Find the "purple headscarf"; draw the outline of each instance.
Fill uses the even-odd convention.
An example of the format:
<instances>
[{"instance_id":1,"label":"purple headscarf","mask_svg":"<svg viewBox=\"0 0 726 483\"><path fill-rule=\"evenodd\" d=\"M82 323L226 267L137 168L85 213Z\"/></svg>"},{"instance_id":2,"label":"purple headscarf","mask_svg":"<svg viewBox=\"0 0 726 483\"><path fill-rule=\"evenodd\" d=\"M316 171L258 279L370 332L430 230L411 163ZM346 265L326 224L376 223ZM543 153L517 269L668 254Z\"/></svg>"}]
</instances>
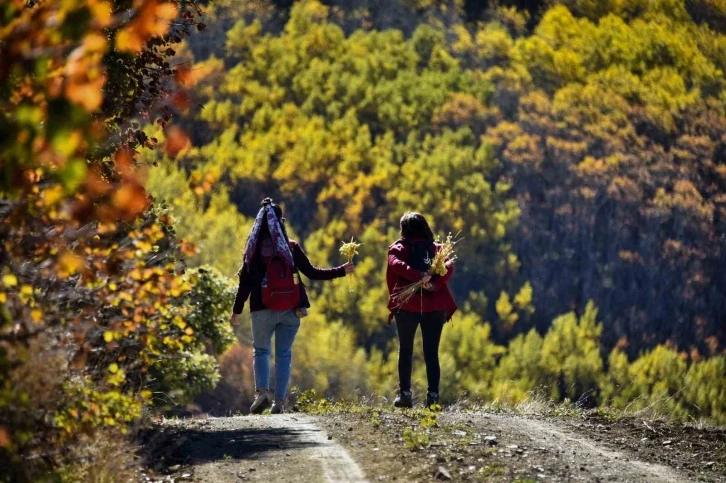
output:
<instances>
[{"instance_id":1,"label":"purple headscarf","mask_svg":"<svg viewBox=\"0 0 726 483\"><path fill-rule=\"evenodd\" d=\"M266 217L268 227L275 250L277 256L281 257L291 268L294 268L294 259L288 242L284 235L281 225L274 210L271 205L266 204L258 213L254 224L247 242L244 257L244 263L250 266L260 240L260 234L263 221Z\"/></svg>"}]
</instances>

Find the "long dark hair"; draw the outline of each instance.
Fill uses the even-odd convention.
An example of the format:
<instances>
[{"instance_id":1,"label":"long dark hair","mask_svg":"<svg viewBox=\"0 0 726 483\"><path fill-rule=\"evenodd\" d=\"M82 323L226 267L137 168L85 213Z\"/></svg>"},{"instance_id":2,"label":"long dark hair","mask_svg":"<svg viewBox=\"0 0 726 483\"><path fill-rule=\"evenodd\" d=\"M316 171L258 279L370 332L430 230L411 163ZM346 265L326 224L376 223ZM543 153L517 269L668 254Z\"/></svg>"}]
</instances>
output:
<instances>
[{"instance_id":1,"label":"long dark hair","mask_svg":"<svg viewBox=\"0 0 726 483\"><path fill-rule=\"evenodd\" d=\"M400 221L400 235L404 238L421 238L433 241L434 237L433 233L425 217L419 213L415 212L406 212L402 217Z\"/></svg>"}]
</instances>

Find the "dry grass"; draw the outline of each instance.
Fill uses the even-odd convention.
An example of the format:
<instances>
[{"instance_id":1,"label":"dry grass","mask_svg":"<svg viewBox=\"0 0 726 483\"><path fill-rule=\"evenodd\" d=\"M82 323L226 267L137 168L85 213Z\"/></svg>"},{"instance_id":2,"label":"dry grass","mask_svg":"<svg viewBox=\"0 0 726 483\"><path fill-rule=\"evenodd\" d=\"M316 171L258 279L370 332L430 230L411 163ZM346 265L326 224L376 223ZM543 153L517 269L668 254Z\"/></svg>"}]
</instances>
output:
<instances>
[{"instance_id":1,"label":"dry grass","mask_svg":"<svg viewBox=\"0 0 726 483\"><path fill-rule=\"evenodd\" d=\"M65 403L63 384L74 378L74 371L68 362L72 353L66 344L61 343L62 338L49 331L32 340L25 349L24 361L11 372L11 386L19 393L32 394L32 404L16 403L11 413L0 414L0 419L6 418L6 424L11 423L13 428L34 435L22 448L23 463L8 477L20 481L55 481L58 477L63 481L105 483L134 481L138 465L134 458L136 449L128 436L115 429L100 430L92 436L85 436L74 442L59 443L57 439L57 429L53 420L54 412Z\"/></svg>"},{"instance_id":2,"label":"dry grass","mask_svg":"<svg viewBox=\"0 0 726 483\"><path fill-rule=\"evenodd\" d=\"M453 263L456 259L455 247L462 239L457 239L458 233L454 236L450 232L444 242L437 241L441 246L432 259L428 274L432 276L436 275L441 276L445 276L448 270L446 266L447 263ZM419 281L399 289L393 296L394 301L400 306L402 306L409 302L416 294L424 291L424 285L423 281Z\"/></svg>"},{"instance_id":3,"label":"dry grass","mask_svg":"<svg viewBox=\"0 0 726 483\"><path fill-rule=\"evenodd\" d=\"M61 470L63 480L68 481L94 483L116 483L132 481L136 481L140 471L140 462L135 456L137 448L128 437L116 431L100 431L93 437L85 440L71 448L70 463Z\"/></svg>"}]
</instances>

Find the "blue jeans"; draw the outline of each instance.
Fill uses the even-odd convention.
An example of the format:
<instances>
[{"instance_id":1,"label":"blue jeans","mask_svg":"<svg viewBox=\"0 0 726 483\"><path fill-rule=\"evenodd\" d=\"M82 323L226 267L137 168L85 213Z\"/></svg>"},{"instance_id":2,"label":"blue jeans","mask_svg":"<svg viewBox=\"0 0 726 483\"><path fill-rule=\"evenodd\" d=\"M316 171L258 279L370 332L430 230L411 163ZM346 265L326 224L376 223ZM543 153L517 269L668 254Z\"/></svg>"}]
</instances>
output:
<instances>
[{"instance_id":1,"label":"blue jeans","mask_svg":"<svg viewBox=\"0 0 726 483\"><path fill-rule=\"evenodd\" d=\"M270 358L272 338L275 334L275 398L285 399L288 383L289 385L292 354L292 346L300 325L300 320L296 315L294 310L281 312L277 311L264 310L251 313L254 356L253 361L256 390L269 389L270 375Z\"/></svg>"}]
</instances>

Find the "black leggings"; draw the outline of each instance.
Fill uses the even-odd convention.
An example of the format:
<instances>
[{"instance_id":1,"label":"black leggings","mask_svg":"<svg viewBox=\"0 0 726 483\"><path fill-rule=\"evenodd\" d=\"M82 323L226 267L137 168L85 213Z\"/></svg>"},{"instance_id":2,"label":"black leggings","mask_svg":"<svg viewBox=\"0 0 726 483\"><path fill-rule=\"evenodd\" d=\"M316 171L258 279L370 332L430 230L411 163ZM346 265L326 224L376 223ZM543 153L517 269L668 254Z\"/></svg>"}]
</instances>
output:
<instances>
[{"instance_id":1,"label":"black leggings","mask_svg":"<svg viewBox=\"0 0 726 483\"><path fill-rule=\"evenodd\" d=\"M446 316L446 312L442 311L422 313L412 312L400 310L395 317L399 340L399 349L398 368L401 391L410 391L413 358L414 340L417 328L420 323L422 329L423 349L427 373L428 391L432 393L439 393L440 370L438 354L438 349L442 331Z\"/></svg>"}]
</instances>

